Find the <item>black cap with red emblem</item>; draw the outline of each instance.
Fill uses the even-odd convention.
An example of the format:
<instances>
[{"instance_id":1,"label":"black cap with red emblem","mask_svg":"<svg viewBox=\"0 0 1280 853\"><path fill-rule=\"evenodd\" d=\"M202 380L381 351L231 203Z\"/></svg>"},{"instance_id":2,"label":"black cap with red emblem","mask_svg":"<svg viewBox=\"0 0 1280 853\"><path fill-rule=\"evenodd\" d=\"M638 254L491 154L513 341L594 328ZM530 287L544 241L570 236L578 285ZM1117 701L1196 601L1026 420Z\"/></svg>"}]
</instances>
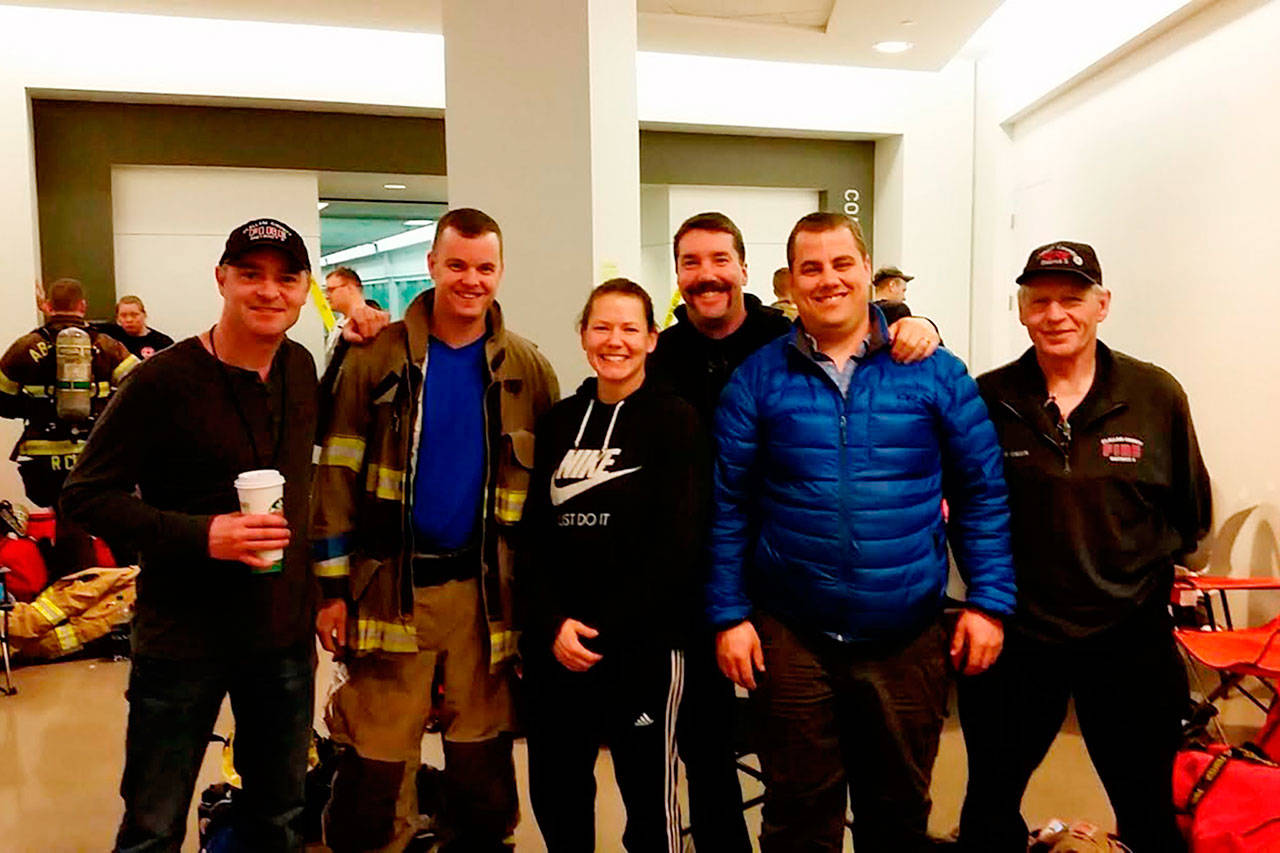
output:
<instances>
[{"instance_id":1,"label":"black cap with red emblem","mask_svg":"<svg viewBox=\"0 0 1280 853\"><path fill-rule=\"evenodd\" d=\"M1087 244L1067 241L1059 241L1036 248L1031 252L1023 271L1015 280L1019 285L1026 284L1031 277L1046 273L1065 273L1077 276L1089 284L1102 286L1102 273L1096 254L1093 248Z\"/></svg>"},{"instance_id":2,"label":"black cap with red emblem","mask_svg":"<svg viewBox=\"0 0 1280 853\"><path fill-rule=\"evenodd\" d=\"M236 228L229 234L219 264L233 263L252 250L265 247L274 248L281 251L294 262L294 272L310 271L311 267L308 251L302 238L287 224L273 218L262 218L250 221Z\"/></svg>"}]
</instances>

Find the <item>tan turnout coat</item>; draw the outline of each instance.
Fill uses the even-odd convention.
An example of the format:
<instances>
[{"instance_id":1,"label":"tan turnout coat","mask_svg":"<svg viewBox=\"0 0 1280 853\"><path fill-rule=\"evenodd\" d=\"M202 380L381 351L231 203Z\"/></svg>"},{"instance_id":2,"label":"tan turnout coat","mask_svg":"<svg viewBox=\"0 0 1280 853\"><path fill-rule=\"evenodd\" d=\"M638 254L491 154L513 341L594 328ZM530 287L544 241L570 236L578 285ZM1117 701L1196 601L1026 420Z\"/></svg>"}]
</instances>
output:
<instances>
[{"instance_id":1,"label":"tan turnout coat","mask_svg":"<svg viewBox=\"0 0 1280 853\"><path fill-rule=\"evenodd\" d=\"M422 388L434 294L430 290L413 301L403 321L392 324L369 345L351 348L340 368L330 400L320 402L332 413L320 445L313 497L313 568L326 598L343 597L349 601L348 645L355 654L416 652L410 563L412 482L423 422ZM558 398L558 383L549 362L530 341L505 330L497 303L489 309L485 357L488 376L484 399L486 434L481 543L481 596L488 623L490 667L496 669L515 655L518 636L512 621L513 601L512 578L518 529L533 464L533 431L536 421Z\"/></svg>"}]
</instances>

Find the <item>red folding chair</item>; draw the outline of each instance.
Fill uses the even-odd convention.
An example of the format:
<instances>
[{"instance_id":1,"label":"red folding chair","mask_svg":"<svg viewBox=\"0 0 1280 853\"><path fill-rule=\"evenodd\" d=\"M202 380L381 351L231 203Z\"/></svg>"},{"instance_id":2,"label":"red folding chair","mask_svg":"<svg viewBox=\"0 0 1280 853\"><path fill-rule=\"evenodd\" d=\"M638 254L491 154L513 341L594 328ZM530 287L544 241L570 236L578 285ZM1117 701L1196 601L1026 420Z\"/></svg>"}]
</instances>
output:
<instances>
[{"instance_id":1,"label":"red folding chair","mask_svg":"<svg viewBox=\"0 0 1280 853\"><path fill-rule=\"evenodd\" d=\"M1205 608L1208 623L1203 629L1179 628L1175 630L1175 638L1189 656L1217 673L1220 684L1206 696L1206 704L1214 703L1236 690L1266 713L1276 704L1277 681L1280 677L1280 614L1262 626L1235 629L1227 593L1233 591L1260 590L1280 590L1280 578L1232 578L1189 575L1176 580L1174 590L1175 602L1185 593L1197 593ZM1265 702L1244 686L1244 680L1250 677L1257 679L1272 696ZM1216 594L1225 627L1219 625L1214 605Z\"/></svg>"}]
</instances>

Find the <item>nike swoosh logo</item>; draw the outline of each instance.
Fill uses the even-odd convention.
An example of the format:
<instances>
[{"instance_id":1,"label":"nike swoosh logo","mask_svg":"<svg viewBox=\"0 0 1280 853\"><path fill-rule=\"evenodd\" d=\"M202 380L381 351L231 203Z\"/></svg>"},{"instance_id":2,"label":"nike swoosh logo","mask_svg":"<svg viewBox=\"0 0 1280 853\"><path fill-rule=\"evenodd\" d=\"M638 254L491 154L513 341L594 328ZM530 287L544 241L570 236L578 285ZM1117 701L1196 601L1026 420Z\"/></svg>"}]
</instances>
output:
<instances>
[{"instance_id":1,"label":"nike swoosh logo","mask_svg":"<svg viewBox=\"0 0 1280 853\"><path fill-rule=\"evenodd\" d=\"M553 506L558 506L568 500L599 485L614 479L640 470L641 465L633 468L601 474L563 486L557 486L553 481L550 486L550 498Z\"/></svg>"}]
</instances>

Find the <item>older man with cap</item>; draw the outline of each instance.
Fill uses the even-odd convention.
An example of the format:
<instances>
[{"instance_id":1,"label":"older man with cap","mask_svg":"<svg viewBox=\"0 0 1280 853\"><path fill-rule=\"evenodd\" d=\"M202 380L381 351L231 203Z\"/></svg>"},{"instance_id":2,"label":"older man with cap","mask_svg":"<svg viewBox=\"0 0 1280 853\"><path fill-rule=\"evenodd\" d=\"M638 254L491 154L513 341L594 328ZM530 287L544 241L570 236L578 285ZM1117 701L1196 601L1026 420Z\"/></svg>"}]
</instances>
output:
<instances>
[{"instance_id":1,"label":"older man with cap","mask_svg":"<svg viewBox=\"0 0 1280 853\"><path fill-rule=\"evenodd\" d=\"M298 849L312 716L314 644L311 635L314 606L306 531L316 410L316 369L309 351L286 337L308 297L310 260L302 238L284 222L260 218L232 230L214 273L224 307L212 329L159 352L136 369L103 413L65 487L61 508L92 532L119 537L141 551L123 781L124 814L114 847L121 851L177 851L181 846L195 783L222 700L229 694L236 720L236 768L244 782L233 802L231 849L269 851ZM284 477L282 514L241 513L235 482L242 472L274 468ZM283 548L283 559L276 562L261 553Z\"/></svg>"},{"instance_id":2,"label":"older man with cap","mask_svg":"<svg viewBox=\"0 0 1280 853\"><path fill-rule=\"evenodd\" d=\"M1115 811L1121 840L1138 853L1164 853L1184 849L1174 818L1171 777L1187 695L1186 674L1175 648L1167 605L1176 563L1195 548L1208 529L1211 512L1209 478L1199 452L1187 398L1177 381L1161 368L1112 350L1097 339L1097 326L1108 314L1111 300L1092 246L1063 240L1034 249L1017 281L1019 314L1033 344L1019 359L977 380L1001 439L1009 490L1018 595L1018 611L1006 624L1005 652L988 672L960 681L960 713L969 759L968 791L961 819L961 843L967 850L997 853L1027 850L1027 829L1019 810L1028 779L1047 753L1073 698L1082 736Z\"/></svg>"}]
</instances>

